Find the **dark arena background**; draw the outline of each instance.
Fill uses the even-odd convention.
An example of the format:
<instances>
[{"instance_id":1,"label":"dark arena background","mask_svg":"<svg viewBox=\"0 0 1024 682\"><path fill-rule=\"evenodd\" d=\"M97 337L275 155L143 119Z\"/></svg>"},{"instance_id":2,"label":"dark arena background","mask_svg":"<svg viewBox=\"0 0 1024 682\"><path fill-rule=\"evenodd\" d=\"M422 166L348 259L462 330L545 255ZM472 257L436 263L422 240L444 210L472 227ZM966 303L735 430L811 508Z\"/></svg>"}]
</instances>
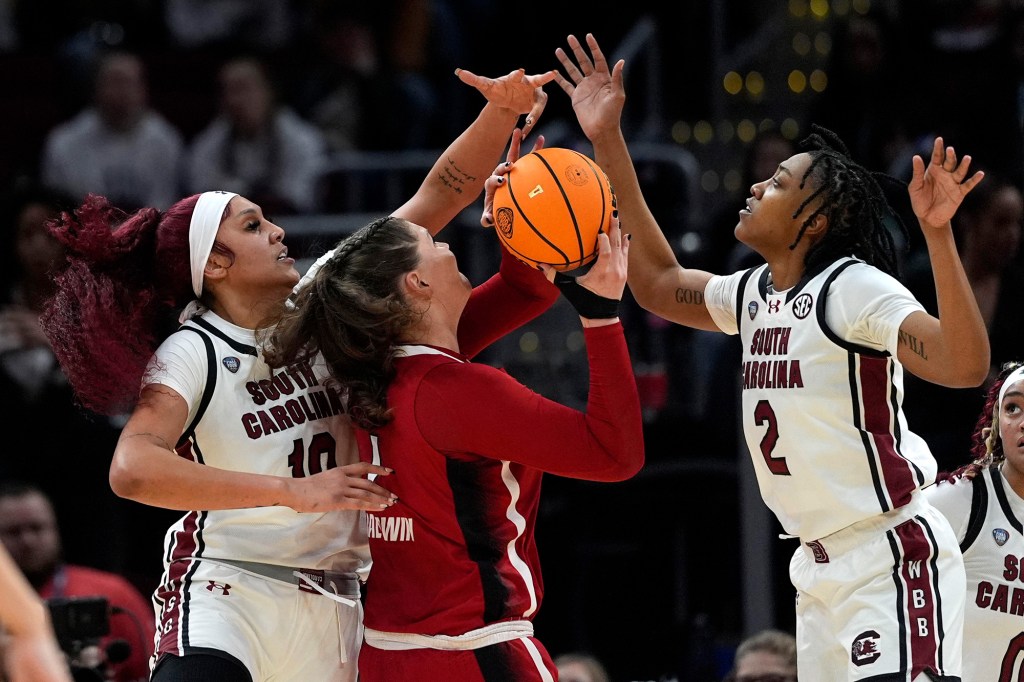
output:
<instances>
[{"instance_id":1,"label":"dark arena background","mask_svg":"<svg viewBox=\"0 0 1024 682\"><path fill-rule=\"evenodd\" d=\"M725 274L755 262L731 231L756 174L752 167L762 139L773 139L785 155L817 122L839 133L860 163L906 181L911 159L940 134L979 167L1023 184L1024 2L972 0L720 0L601 3L571 2L497 3L480 0L384 0L368 3L297 0L238 1L224 23L206 16L215 3L168 0L33 1L0 3L0 173L8 237L16 232L10 197L42 176L45 136L89 104L95 57L110 47L134 52L145 62L148 102L190 143L218 113L218 68L229 56L254 55L266 65L279 102L323 128L330 150L307 207L283 204L270 216L287 231L286 244L305 263L349 232L407 200L444 146L470 122L484 100L452 74L457 67L496 77L521 66L533 74L557 67L554 48L566 46L566 36L594 33L611 61L624 57L628 98L623 125L648 202L683 265ZM778 539L782 530L761 501L738 426L739 350L737 339L671 325L641 310L627 294L623 318L645 411L647 465L633 480L610 485L547 477L537 531L546 592L535 630L553 655L583 650L599 656L615 680L715 682L726 674L737 642L764 628L794 629L793 596L786 571L796 541ZM107 484L107 468L119 426L74 407L66 390L33 393L13 381L4 360L3 409L8 446L0 460L0 477L31 479L54 496L68 560L124 574L148 597L160 575L162 533L178 514L117 499ZM576 315L561 299L549 313L490 348L479 360L499 366L543 395L576 407L586 406L586 353ZM911 428L925 436L945 470L964 462L981 392L926 388L910 380L905 398ZM496 236L479 226L480 200L443 233L474 284L492 274L498 261ZM551 146L566 146L591 156L564 93L552 82L546 110L535 130ZM924 247L911 214L903 265L911 265ZM7 291L18 287L14 262L0 269Z\"/></svg>"}]
</instances>

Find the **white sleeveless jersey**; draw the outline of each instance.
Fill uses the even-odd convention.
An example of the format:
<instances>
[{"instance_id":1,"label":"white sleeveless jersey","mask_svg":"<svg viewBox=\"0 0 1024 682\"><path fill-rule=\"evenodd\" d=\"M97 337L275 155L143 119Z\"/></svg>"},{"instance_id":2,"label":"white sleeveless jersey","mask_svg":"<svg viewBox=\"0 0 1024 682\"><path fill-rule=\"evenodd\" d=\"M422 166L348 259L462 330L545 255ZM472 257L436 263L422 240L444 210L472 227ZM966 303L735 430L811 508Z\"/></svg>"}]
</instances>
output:
<instances>
[{"instance_id":1,"label":"white sleeveless jersey","mask_svg":"<svg viewBox=\"0 0 1024 682\"><path fill-rule=\"evenodd\" d=\"M1024 501L1012 490L999 470L990 468L978 473L975 478L943 482L925 490L930 502L948 518L956 534L963 552L967 581L963 659L963 680L975 682L1017 682L1024 673L1024 514Z\"/></svg>"},{"instance_id":2,"label":"white sleeveless jersey","mask_svg":"<svg viewBox=\"0 0 1024 682\"><path fill-rule=\"evenodd\" d=\"M159 347L144 382L163 384L179 393L190 406L187 427L177 445L178 454L205 465L235 471L298 478L359 461L353 427L344 412L338 388L326 385L327 367L321 362L288 367L272 374L258 351L254 332L230 324L209 311L188 321ZM365 573L370 562L363 514L356 512L299 513L285 506L230 510L190 511L167 532L165 563L193 557L251 561L306 568Z\"/></svg>"},{"instance_id":3,"label":"white sleeveless jersey","mask_svg":"<svg viewBox=\"0 0 1024 682\"><path fill-rule=\"evenodd\" d=\"M820 538L859 521L907 504L915 490L935 479L936 463L923 439L909 431L902 409L902 367L889 352L847 342L827 327L826 302L830 287L836 287L833 296L842 296L842 273L851 266L870 267L858 260L843 257L784 293L772 292L767 265L741 273L734 313L742 342L742 407L743 429L764 501L774 511L786 532L807 541ZM889 276L871 267L878 278Z\"/></svg>"}]
</instances>

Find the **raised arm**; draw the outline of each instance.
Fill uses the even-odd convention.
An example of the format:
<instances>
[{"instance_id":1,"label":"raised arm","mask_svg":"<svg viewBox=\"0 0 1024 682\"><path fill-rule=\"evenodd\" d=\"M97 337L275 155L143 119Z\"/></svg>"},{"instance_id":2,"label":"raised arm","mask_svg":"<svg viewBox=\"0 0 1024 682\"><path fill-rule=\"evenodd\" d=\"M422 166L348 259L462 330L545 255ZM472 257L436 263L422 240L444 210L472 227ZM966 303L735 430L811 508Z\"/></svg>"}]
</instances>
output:
<instances>
[{"instance_id":1,"label":"raised arm","mask_svg":"<svg viewBox=\"0 0 1024 682\"><path fill-rule=\"evenodd\" d=\"M428 229L432 234L436 234L479 197L492 170L501 157L520 115L527 114L523 129L524 136L533 128L543 111L547 97L542 86L555 78L555 71L537 75L526 75L522 68L498 79L486 78L458 68L456 73L460 80L476 88L488 101L469 127L444 150L413 197L392 213L396 216L405 218Z\"/></svg>"},{"instance_id":2,"label":"raised arm","mask_svg":"<svg viewBox=\"0 0 1024 682\"><path fill-rule=\"evenodd\" d=\"M953 147L944 148L942 137L935 140L927 169L921 156L913 157L913 176L908 188L913 209L924 235L933 271L938 307L938 319L924 312L911 313L901 326L898 356L907 369L921 378L941 385L953 387L972 387L980 385L989 373L990 347L987 332L974 295L957 252L952 232L951 219L965 197L984 177L981 171L967 178L971 158L968 154L958 162Z\"/></svg>"},{"instance_id":3,"label":"raised arm","mask_svg":"<svg viewBox=\"0 0 1024 682\"><path fill-rule=\"evenodd\" d=\"M559 47L555 53L569 78L558 72L554 79L571 98L574 111L584 133L594 146L595 160L608 176L614 189L623 230L632 235L628 284L638 303L646 309L668 320L688 326L717 331L704 303L704 289L712 274L682 267L645 201L620 125L621 114L625 99L623 80L624 60L619 60L611 70L595 38L587 34L590 56L574 35L567 38L575 61Z\"/></svg>"},{"instance_id":4,"label":"raised arm","mask_svg":"<svg viewBox=\"0 0 1024 682\"><path fill-rule=\"evenodd\" d=\"M177 392L158 384L149 384L143 391L139 403L123 430L116 447L109 474L111 488L119 496L152 506L181 510L233 509L270 506L286 506L301 512L321 512L330 510L379 509L391 504L391 493L365 478L369 473L387 475L387 471L379 467L357 463L331 469L315 475L296 479L221 469L197 463L178 456L172 448L184 429L187 416L187 403Z\"/></svg>"}]
</instances>

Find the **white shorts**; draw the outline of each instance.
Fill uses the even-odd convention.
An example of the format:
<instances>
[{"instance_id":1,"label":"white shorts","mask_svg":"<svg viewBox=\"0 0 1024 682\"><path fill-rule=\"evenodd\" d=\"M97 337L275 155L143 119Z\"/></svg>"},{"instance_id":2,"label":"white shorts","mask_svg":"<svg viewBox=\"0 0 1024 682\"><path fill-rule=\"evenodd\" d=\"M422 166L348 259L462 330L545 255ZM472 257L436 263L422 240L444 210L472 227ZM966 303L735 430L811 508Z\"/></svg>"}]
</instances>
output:
<instances>
[{"instance_id":1,"label":"white shorts","mask_svg":"<svg viewBox=\"0 0 1024 682\"><path fill-rule=\"evenodd\" d=\"M914 681L924 668L943 676L961 676L966 577L962 556L955 536L946 519L918 494L906 507L858 523L819 540L801 544L790 561L790 577L797 591L798 678L826 682L847 682L872 678Z\"/></svg>"},{"instance_id":2,"label":"white shorts","mask_svg":"<svg viewBox=\"0 0 1024 682\"><path fill-rule=\"evenodd\" d=\"M254 680L356 682L359 647L362 639L362 606L358 600L353 607L339 603L323 595L231 566L201 560L190 562L176 562L169 574L153 598L157 613L156 649L151 666L163 654L184 655L197 650L216 650L235 658L247 667Z\"/></svg>"}]
</instances>

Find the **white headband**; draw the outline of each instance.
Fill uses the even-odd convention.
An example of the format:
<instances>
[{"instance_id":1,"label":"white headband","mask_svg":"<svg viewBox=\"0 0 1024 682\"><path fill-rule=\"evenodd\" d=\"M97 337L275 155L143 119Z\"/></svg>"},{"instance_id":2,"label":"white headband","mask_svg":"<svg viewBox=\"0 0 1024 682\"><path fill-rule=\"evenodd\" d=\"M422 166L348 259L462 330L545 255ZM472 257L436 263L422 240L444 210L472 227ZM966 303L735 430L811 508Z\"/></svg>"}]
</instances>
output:
<instances>
[{"instance_id":1,"label":"white headband","mask_svg":"<svg viewBox=\"0 0 1024 682\"><path fill-rule=\"evenodd\" d=\"M997 405L1000 407L1009 388L1012 384L1016 383L1024 378L1024 364L1023 366L1018 367L1007 376L1000 388Z\"/></svg>"},{"instance_id":2,"label":"white headband","mask_svg":"<svg viewBox=\"0 0 1024 682\"><path fill-rule=\"evenodd\" d=\"M201 194L197 202L190 221L189 234L190 258L192 287L196 297L200 297L203 287L204 269L213 247L226 206L238 194L222 191L212 191Z\"/></svg>"}]
</instances>

